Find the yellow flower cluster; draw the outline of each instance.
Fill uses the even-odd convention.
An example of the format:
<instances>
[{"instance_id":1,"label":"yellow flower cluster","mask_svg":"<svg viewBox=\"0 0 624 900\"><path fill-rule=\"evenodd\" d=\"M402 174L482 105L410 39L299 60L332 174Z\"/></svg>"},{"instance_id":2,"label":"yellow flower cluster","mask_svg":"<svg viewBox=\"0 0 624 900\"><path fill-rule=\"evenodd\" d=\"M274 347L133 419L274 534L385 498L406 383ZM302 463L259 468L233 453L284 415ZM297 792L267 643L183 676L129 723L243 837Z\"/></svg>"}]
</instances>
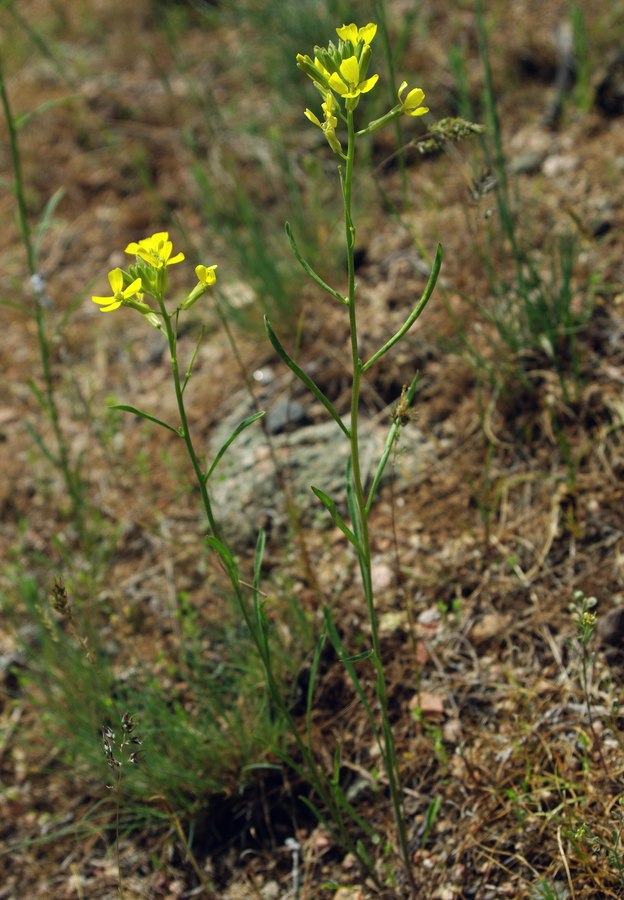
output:
<instances>
[{"instance_id":1,"label":"yellow flower cluster","mask_svg":"<svg viewBox=\"0 0 624 900\"><path fill-rule=\"evenodd\" d=\"M136 309L155 323L157 317L153 309L143 301L144 294L150 292L150 272L165 272L168 267L183 261L185 257L181 251L173 255L173 248L168 232L157 232L149 237L127 245L124 252L136 257L136 266L131 268L132 275L117 267L108 273L108 279L112 292L112 296L93 296L92 301L100 306L100 312L111 312L123 305ZM195 269L198 283L179 308L188 309L212 285L216 282L216 265L208 267L199 264Z\"/></svg>"},{"instance_id":2,"label":"yellow flower cluster","mask_svg":"<svg viewBox=\"0 0 624 900\"><path fill-rule=\"evenodd\" d=\"M305 116L323 132L334 153L342 155L342 148L336 133L338 115L345 121L339 110L335 95L344 100L346 112L354 111L362 96L374 88L379 78L377 74L367 76L371 57L371 44L377 32L377 25L373 23L360 27L352 23L335 29L339 39L337 46L331 41L327 48L315 47L314 59L307 55L298 54L296 58L298 67L310 77L323 97L322 107L324 116L323 122L309 109L305 110ZM401 114L420 116L430 111L421 105L425 95L421 88L414 88L402 99L407 83L403 81L398 93L399 104L382 120L378 120L378 124Z\"/></svg>"}]
</instances>

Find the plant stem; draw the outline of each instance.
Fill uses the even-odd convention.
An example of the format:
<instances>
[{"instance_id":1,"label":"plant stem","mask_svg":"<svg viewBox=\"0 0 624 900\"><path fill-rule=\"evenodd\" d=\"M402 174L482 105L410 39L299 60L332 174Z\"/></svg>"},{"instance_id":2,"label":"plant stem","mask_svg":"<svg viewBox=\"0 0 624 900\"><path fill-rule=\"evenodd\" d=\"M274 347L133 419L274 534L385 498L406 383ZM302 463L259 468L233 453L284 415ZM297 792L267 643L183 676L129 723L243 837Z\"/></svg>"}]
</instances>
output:
<instances>
[{"instance_id":1,"label":"plant stem","mask_svg":"<svg viewBox=\"0 0 624 900\"><path fill-rule=\"evenodd\" d=\"M268 690L295 741L304 763L303 773L330 813L338 840L359 862L363 869L367 869L366 861L348 832L340 802L333 796L328 777L317 767L312 750L303 739L284 699L273 670L268 638L263 632L262 626L256 622L242 592L237 563L233 563L236 571L229 571L231 582L239 609L262 662ZM229 554L229 549L213 513L205 477L194 448L185 407L177 353L177 329L178 311L171 317L167 312L164 300L167 273L163 273L155 297L163 317L170 356L171 368L181 425L180 431L199 486L203 505L212 535ZM376 881L376 873L368 871L372 878Z\"/></svg>"},{"instance_id":2,"label":"plant stem","mask_svg":"<svg viewBox=\"0 0 624 900\"><path fill-rule=\"evenodd\" d=\"M173 316L168 315L165 305L162 291L155 296L162 313L169 347L171 367L177 404L181 423L180 432L185 444L198 484L203 505L208 521L211 533L222 542L223 538L213 513L205 478L194 447L190 432L184 401L177 354L177 336L178 312L176 311ZM175 316L175 327L171 322Z\"/></svg>"},{"instance_id":3,"label":"plant stem","mask_svg":"<svg viewBox=\"0 0 624 900\"><path fill-rule=\"evenodd\" d=\"M353 168L355 155L355 136L353 110L347 110L348 145L343 187L348 275L348 304L353 376L351 406L350 438L353 482L359 522L354 523L354 530L359 538L358 556L371 633L376 691L381 713L383 736L383 763L388 780L393 810L406 875L413 893L415 889L403 812L399 771L395 745L388 713L388 701L372 582L370 537L368 523L368 513L361 472L359 437L359 404L363 363L359 354L355 290L355 227L353 223L351 209Z\"/></svg>"},{"instance_id":4,"label":"plant stem","mask_svg":"<svg viewBox=\"0 0 624 900\"><path fill-rule=\"evenodd\" d=\"M41 292L35 288L35 280L37 276L37 261L31 235L25 198L16 124L10 105L5 86L3 72L0 64L0 97L8 130L19 226L26 254L28 271L33 286L34 304L34 313L44 384L45 410L52 426L56 444L56 454L55 463L61 470L71 502L72 514L80 535L84 540L84 498L78 469L73 470L66 442L62 431L51 369L49 343L47 338Z\"/></svg>"}]
</instances>

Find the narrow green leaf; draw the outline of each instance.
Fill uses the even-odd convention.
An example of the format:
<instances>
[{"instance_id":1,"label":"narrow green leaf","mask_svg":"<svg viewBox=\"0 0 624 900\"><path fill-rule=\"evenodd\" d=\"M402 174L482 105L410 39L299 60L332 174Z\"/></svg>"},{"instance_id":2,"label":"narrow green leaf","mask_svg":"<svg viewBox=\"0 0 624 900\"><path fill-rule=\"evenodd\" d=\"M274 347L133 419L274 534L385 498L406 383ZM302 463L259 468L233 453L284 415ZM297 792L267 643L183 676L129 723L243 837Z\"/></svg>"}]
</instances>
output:
<instances>
[{"instance_id":1,"label":"narrow green leaf","mask_svg":"<svg viewBox=\"0 0 624 900\"><path fill-rule=\"evenodd\" d=\"M34 243L34 258L38 261L41 243L43 236L52 224L51 220L55 210L64 195L65 189L61 186L49 199L43 211L36 233Z\"/></svg>"},{"instance_id":2,"label":"narrow green leaf","mask_svg":"<svg viewBox=\"0 0 624 900\"><path fill-rule=\"evenodd\" d=\"M315 685L322 654L327 638L327 631L324 626L317 642L311 666L307 693L306 712L306 730L308 741L308 746L312 747L312 736L311 732L312 724L312 717Z\"/></svg>"},{"instance_id":3,"label":"narrow green leaf","mask_svg":"<svg viewBox=\"0 0 624 900\"><path fill-rule=\"evenodd\" d=\"M359 855L363 859L367 866L369 870L374 870L374 863L367 851L362 841L358 840L356 844L357 850Z\"/></svg>"},{"instance_id":4,"label":"narrow green leaf","mask_svg":"<svg viewBox=\"0 0 624 900\"><path fill-rule=\"evenodd\" d=\"M381 735L377 726L374 714L356 671L349 657L347 656L344 645L331 616L329 608L325 607L324 613L325 621L330 640L340 659L343 663L350 677L356 693L365 711L383 759L384 757L384 748L381 739Z\"/></svg>"},{"instance_id":5,"label":"narrow green leaf","mask_svg":"<svg viewBox=\"0 0 624 900\"><path fill-rule=\"evenodd\" d=\"M323 504L328 511L334 523L342 532L356 549L360 549L355 535L346 524L338 512L334 501L320 489L313 486L310 488L314 494Z\"/></svg>"},{"instance_id":6,"label":"narrow green leaf","mask_svg":"<svg viewBox=\"0 0 624 900\"><path fill-rule=\"evenodd\" d=\"M133 406L124 404L115 404L108 407L111 409L126 411L140 417L157 424L168 430L172 431L176 436L180 437L181 435L179 430L163 421Z\"/></svg>"},{"instance_id":7,"label":"narrow green leaf","mask_svg":"<svg viewBox=\"0 0 624 900\"><path fill-rule=\"evenodd\" d=\"M338 806L346 812L352 820L358 824L359 826L370 839L373 844L379 844L379 836L368 822L361 816L357 812L347 798L341 786L337 784L335 794L335 798Z\"/></svg>"},{"instance_id":8,"label":"narrow green leaf","mask_svg":"<svg viewBox=\"0 0 624 900\"><path fill-rule=\"evenodd\" d=\"M384 447L372 484L369 491L365 506L366 514L369 513L376 493L391 452L400 432L403 423L397 418L393 423L389 431ZM418 372L413 379L405 395L406 405L406 412L408 412L412 405L420 375Z\"/></svg>"},{"instance_id":9,"label":"narrow green leaf","mask_svg":"<svg viewBox=\"0 0 624 900\"><path fill-rule=\"evenodd\" d=\"M45 457L54 467L59 468L60 466L60 462L50 450L45 443L44 439L30 422L26 421L26 427L35 443L39 448Z\"/></svg>"},{"instance_id":10,"label":"narrow green leaf","mask_svg":"<svg viewBox=\"0 0 624 900\"><path fill-rule=\"evenodd\" d=\"M286 352L273 330L267 317L264 317L266 331L270 341L277 353L284 362L324 406L337 423L348 439L350 437L350 433L334 406L315 383L297 364Z\"/></svg>"},{"instance_id":11,"label":"narrow green leaf","mask_svg":"<svg viewBox=\"0 0 624 900\"><path fill-rule=\"evenodd\" d=\"M217 453L213 461L204 478L205 483L207 483L227 449L240 434L250 425L265 415L265 411L259 411L248 417L238 424L233 432L223 444Z\"/></svg>"},{"instance_id":12,"label":"narrow green leaf","mask_svg":"<svg viewBox=\"0 0 624 900\"><path fill-rule=\"evenodd\" d=\"M436 255L428 281L424 291L418 303L408 318L400 329L367 361L362 365L362 372L366 371L379 359L395 344L400 340L411 327L418 318L424 309L435 287L439 273L442 261L442 246L438 244Z\"/></svg>"},{"instance_id":13,"label":"narrow green leaf","mask_svg":"<svg viewBox=\"0 0 624 900\"><path fill-rule=\"evenodd\" d=\"M356 662L372 658L375 652L371 649L369 649L348 657L343 657L341 661L346 662Z\"/></svg>"},{"instance_id":14,"label":"narrow green leaf","mask_svg":"<svg viewBox=\"0 0 624 900\"><path fill-rule=\"evenodd\" d=\"M215 551L223 563L229 575L235 590L238 590L239 582L239 576L238 567L235 560L230 551L219 539L209 534L205 539L208 546Z\"/></svg>"},{"instance_id":15,"label":"narrow green leaf","mask_svg":"<svg viewBox=\"0 0 624 900\"><path fill-rule=\"evenodd\" d=\"M436 795L430 802L426 811L425 820L421 841L421 848L425 848L434 825L439 813L441 805L441 799L439 795Z\"/></svg>"},{"instance_id":16,"label":"narrow green leaf","mask_svg":"<svg viewBox=\"0 0 624 900\"><path fill-rule=\"evenodd\" d=\"M353 469L351 456L348 458L346 470L346 488L347 504L350 516L357 542L356 546L361 547L362 543L361 538L361 525L358 506L353 481L352 471ZM361 557L361 553L358 555Z\"/></svg>"},{"instance_id":17,"label":"narrow green leaf","mask_svg":"<svg viewBox=\"0 0 624 900\"><path fill-rule=\"evenodd\" d=\"M333 768L333 772L331 781L332 791L335 798L340 789L340 757L341 745L339 741L334 749Z\"/></svg>"},{"instance_id":18,"label":"narrow green leaf","mask_svg":"<svg viewBox=\"0 0 624 900\"><path fill-rule=\"evenodd\" d=\"M48 412L48 403L47 399L44 394L35 382L31 378L27 383L29 387L39 404L42 410L47 414Z\"/></svg>"},{"instance_id":19,"label":"narrow green leaf","mask_svg":"<svg viewBox=\"0 0 624 900\"><path fill-rule=\"evenodd\" d=\"M0 305L17 311L26 314L27 310L22 303L17 302L3 298L0 298Z\"/></svg>"},{"instance_id":20,"label":"narrow green leaf","mask_svg":"<svg viewBox=\"0 0 624 900\"><path fill-rule=\"evenodd\" d=\"M270 668L269 624L268 616L265 607L265 601L260 598L256 592L254 599L254 613L258 630L257 635L262 644L263 658L265 665Z\"/></svg>"},{"instance_id":21,"label":"narrow green leaf","mask_svg":"<svg viewBox=\"0 0 624 900\"><path fill-rule=\"evenodd\" d=\"M183 394L190 379L196 358L205 333L205 329L203 325L200 330L200 333L186 371L184 381L182 385L182 392Z\"/></svg>"},{"instance_id":22,"label":"narrow green leaf","mask_svg":"<svg viewBox=\"0 0 624 900\"><path fill-rule=\"evenodd\" d=\"M290 224L286 221L285 226L286 234L293 252L296 258L308 276L323 289L333 297L344 304L348 304L348 300L324 281L312 268L302 255L294 238Z\"/></svg>"},{"instance_id":23,"label":"narrow green leaf","mask_svg":"<svg viewBox=\"0 0 624 900\"><path fill-rule=\"evenodd\" d=\"M74 102L78 98L74 96L68 96L50 100L43 103L34 109L15 117L15 127L18 132L32 119L41 115L58 106Z\"/></svg>"},{"instance_id":24,"label":"narrow green leaf","mask_svg":"<svg viewBox=\"0 0 624 900\"><path fill-rule=\"evenodd\" d=\"M266 541L266 534L263 528L259 530L254 559L253 572L253 585L254 591L257 595L260 583L262 563Z\"/></svg>"},{"instance_id":25,"label":"narrow green leaf","mask_svg":"<svg viewBox=\"0 0 624 900\"><path fill-rule=\"evenodd\" d=\"M333 826L329 817L324 815L316 805L308 798L302 795L299 798L308 808L318 820L334 838L339 845L343 844L339 831Z\"/></svg>"}]
</instances>

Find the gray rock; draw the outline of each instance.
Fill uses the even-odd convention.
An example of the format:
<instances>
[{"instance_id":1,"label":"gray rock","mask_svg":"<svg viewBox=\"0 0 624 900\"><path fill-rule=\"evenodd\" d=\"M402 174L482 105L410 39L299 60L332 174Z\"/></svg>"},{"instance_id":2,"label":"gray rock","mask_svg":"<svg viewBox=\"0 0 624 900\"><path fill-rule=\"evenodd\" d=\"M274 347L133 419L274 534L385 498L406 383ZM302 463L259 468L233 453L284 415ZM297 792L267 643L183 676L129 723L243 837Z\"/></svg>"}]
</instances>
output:
<instances>
[{"instance_id":1,"label":"gray rock","mask_svg":"<svg viewBox=\"0 0 624 900\"><path fill-rule=\"evenodd\" d=\"M312 485L321 489L335 501L341 513L346 514L345 477L350 448L347 438L332 420L297 428L293 431L267 436L258 422L247 428L230 447L211 478L209 489L216 515L228 539L237 548L255 543L259 526L270 524L272 532L283 532L288 525L284 497L276 471L278 465L306 524L317 522L321 528L333 528L329 516L310 490ZM387 465L384 478L389 479L393 466L398 483L405 485L414 480L433 457L435 446L414 423L409 423L400 436L395 457ZM380 459L391 422L389 413L384 419L362 423L360 432L363 473L370 485ZM232 413L225 418L212 435L210 452L213 456L239 423L252 412L247 395L242 395Z\"/></svg>"}]
</instances>

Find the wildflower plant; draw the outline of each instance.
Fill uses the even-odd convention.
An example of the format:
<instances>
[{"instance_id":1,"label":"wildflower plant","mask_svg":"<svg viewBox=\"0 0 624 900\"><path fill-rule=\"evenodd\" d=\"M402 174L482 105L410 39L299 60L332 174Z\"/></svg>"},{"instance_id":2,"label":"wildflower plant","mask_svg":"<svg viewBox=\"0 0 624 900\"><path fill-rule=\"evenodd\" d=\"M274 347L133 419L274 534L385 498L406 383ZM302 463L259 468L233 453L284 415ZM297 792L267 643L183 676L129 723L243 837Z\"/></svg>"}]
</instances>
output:
<instances>
[{"instance_id":1,"label":"wildflower plant","mask_svg":"<svg viewBox=\"0 0 624 900\"><path fill-rule=\"evenodd\" d=\"M422 313L434 289L443 257L440 245L424 291L402 326L365 360L359 348L355 267L356 228L352 214L352 190L357 141L401 115L420 116L427 112L422 89L399 85L396 104L382 117L356 129L356 119L367 96L376 86L380 76L369 71L377 25L370 23L360 28L353 23L336 29L338 42L315 48L313 56L297 54L297 66L310 77L321 96L322 119L308 108L304 113L311 123L321 128L333 153L339 158L339 177L344 207L344 236L347 260L347 289L345 294L326 283L304 259L288 223L285 230L294 254L308 276L344 308L349 320L351 360L351 416L343 417L318 385L287 353L269 320L265 317L267 335L277 354L323 405L349 444L347 475L348 516L341 514L335 501L318 486L311 489L353 549L360 569L366 611L370 625L371 646L365 651L352 656L344 645L329 609L325 609L323 630L314 653L303 730L294 719L274 671L267 599L260 587L265 534L259 531L251 578L244 578L214 514L210 493L210 479L227 448L241 432L264 414L259 412L241 422L210 463L202 463L194 445L185 406L185 393L199 345L192 352L185 376L181 375L178 346L179 318L209 290L216 280L216 265L196 267L197 282L185 299L171 310L166 297L168 266L184 262L184 254L175 251L166 231L127 245L126 252L135 258L126 270L114 269L108 276L113 295L92 298L104 313L129 307L162 332L168 344L179 423L166 423L152 413L127 405L115 407L141 416L178 435L184 442L199 489L208 525L207 544L216 553L230 581L235 600L263 666L267 688L294 741L297 753L274 749L312 788L312 797L305 800L343 848L353 854L362 869L380 886L380 875L369 850L379 839L349 802L340 785L338 750L333 772L326 772L318 762L311 733L315 683L324 644L329 640L344 665L368 720L382 759L396 827L399 854L410 891L415 895L397 754L389 717L388 698L371 573L370 511L387 462L402 427L407 423L419 376L415 375L401 397L401 413L392 416L385 446L369 485L364 482L361 463L359 410L362 382L367 372L401 340ZM372 667L376 704L370 702L355 664L367 661ZM353 826L360 831L363 839L353 839Z\"/></svg>"},{"instance_id":2,"label":"wildflower plant","mask_svg":"<svg viewBox=\"0 0 624 900\"><path fill-rule=\"evenodd\" d=\"M595 652L591 649L597 622L597 615L593 611L597 604L597 599L592 596L587 597L582 590L576 590L573 596L573 602L568 606L576 627L576 644L575 649L580 662L580 681L586 707L589 727L591 733L593 748L597 753L606 775L610 777L609 769L603 753L602 744L594 719L592 697L592 681L595 659Z\"/></svg>"}]
</instances>

